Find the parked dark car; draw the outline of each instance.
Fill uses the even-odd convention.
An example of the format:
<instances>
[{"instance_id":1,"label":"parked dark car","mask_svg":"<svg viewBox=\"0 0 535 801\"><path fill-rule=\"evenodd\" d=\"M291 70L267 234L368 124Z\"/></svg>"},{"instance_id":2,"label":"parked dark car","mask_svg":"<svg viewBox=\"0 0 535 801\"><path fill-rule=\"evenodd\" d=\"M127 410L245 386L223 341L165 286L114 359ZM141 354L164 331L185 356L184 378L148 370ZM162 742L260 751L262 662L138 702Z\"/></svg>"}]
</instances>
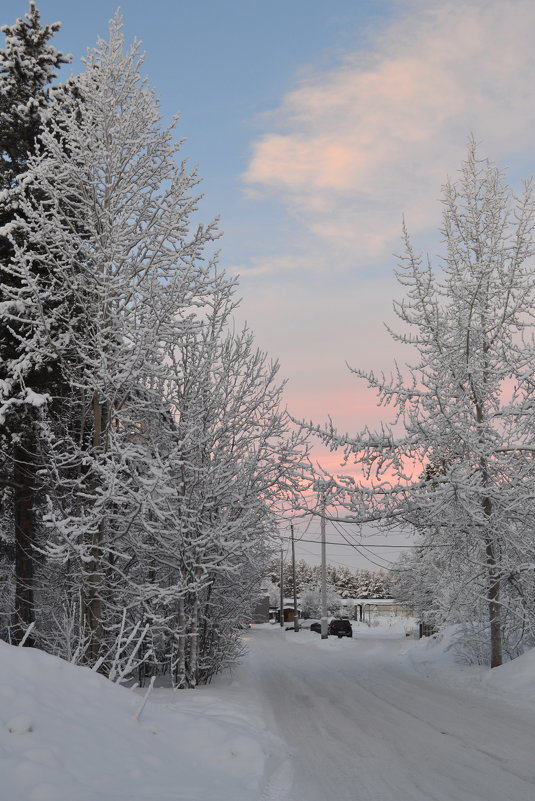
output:
<instances>
[{"instance_id":1,"label":"parked dark car","mask_svg":"<svg viewBox=\"0 0 535 801\"><path fill-rule=\"evenodd\" d=\"M335 635L340 638L344 636L349 637L353 636L352 628L349 619L341 618L335 618L330 621L328 628L328 635Z\"/></svg>"},{"instance_id":2,"label":"parked dark car","mask_svg":"<svg viewBox=\"0 0 535 801\"><path fill-rule=\"evenodd\" d=\"M353 636L352 628L349 619L343 618L333 618L328 625L327 631L328 635L334 635L340 638L344 636L351 637ZM321 634L321 622L312 622L309 627L311 631Z\"/></svg>"}]
</instances>

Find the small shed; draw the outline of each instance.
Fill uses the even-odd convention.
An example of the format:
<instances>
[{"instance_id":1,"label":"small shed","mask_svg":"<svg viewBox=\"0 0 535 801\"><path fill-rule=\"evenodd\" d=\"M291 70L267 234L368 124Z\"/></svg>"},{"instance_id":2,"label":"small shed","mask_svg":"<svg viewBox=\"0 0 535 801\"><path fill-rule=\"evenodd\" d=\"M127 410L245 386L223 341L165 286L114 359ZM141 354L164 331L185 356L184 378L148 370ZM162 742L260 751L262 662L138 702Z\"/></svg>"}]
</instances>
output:
<instances>
[{"instance_id":1,"label":"small shed","mask_svg":"<svg viewBox=\"0 0 535 801\"><path fill-rule=\"evenodd\" d=\"M283 612L283 622L288 623L294 623L294 604L293 599L284 599ZM280 622L280 608L278 607L270 607L269 612L270 620ZM301 615L301 605L298 599L297 605L299 618Z\"/></svg>"}]
</instances>

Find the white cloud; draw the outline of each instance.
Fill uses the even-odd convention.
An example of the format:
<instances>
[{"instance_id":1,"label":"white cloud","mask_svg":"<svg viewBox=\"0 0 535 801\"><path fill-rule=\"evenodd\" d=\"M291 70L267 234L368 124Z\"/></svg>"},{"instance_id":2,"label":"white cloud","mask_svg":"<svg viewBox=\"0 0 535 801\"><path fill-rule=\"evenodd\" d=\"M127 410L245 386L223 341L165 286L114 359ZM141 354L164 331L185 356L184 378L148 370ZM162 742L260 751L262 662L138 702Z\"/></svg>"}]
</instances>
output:
<instances>
[{"instance_id":1,"label":"white cloud","mask_svg":"<svg viewBox=\"0 0 535 801\"><path fill-rule=\"evenodd\" d=\"M474 0L470 3L425 1L406 4L408 13L382 33L374 51L350 53L339 69L312 76L284 98L276 116L277 126L254 143L252 157L244 179L248 186L276 195L305 226L306 230L324 244L350 249L364 263L398 247L401 214L405 212L410 229L415 233L436 225L440 212L437 202L443 180L460 164L470 132L483 142L483 149L493 160L502 161L530 149L535 121L535 60L532 55L532 35L535 28L535 4L530 0ZM355 256L346 260L346 266L355 263Z\"/></svg>"}]
</instances>

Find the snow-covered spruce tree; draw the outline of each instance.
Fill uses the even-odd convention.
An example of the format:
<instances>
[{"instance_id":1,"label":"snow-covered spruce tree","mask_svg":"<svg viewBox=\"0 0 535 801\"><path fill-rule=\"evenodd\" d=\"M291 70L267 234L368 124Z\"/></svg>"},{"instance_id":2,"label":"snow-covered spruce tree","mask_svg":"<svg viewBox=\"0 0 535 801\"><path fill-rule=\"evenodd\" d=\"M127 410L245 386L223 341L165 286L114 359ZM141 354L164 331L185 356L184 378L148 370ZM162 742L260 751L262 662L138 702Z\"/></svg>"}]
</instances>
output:
<instances>
[{"instance_id":1,"label":"snow-covered spruce tree","mask_svg":"<svg viewBox=\"0 0 535 801\"><path fill-rule=\"evenodd\" d=\"M297 559L295 567L297 595L300 593L302 588L317 580L320 581L319 574L316 568L312 566L302 559ZM283 563L283 584L285 597L291 598L293 592L293 572L290 554L286 554ZM280 587L280 555L271 559L267 567L266 574L267 578L271 582L278 588ZM276 607L279 603L279 600L277 600Z\"/></svg>"},{"instance_id":2,"label":"snow-covered spruce tree","mask_svg":"<svg viewBox=\"0 0 535 801\"><path fill-rule=\"evenodd\" d=\"M215 226L193 225L191 219L197 208L196 175L174 161L180 145L173 140L173 126L163 129L157 101L138 72L142 61L136 45L125 52L119 16L111 21L109 41L100 40L87 58L85 71L64 91L57 90L47 129L42 133L39 155L29 159L17 228L10 232L15 254L11 269L22 288L19 301L33 324L27 336L26 352L36 361L52 351L70 390L58 414L49 416L42 428L52 482L49 510L50 552L62 566L66 595L80 598L80 636L88 663L105 657L121 624L123 610L137 594L129 576L140 557L131 545L152 530L152 518L159 514L149 500L158 479L150 433L170 416L160 389L167 375L166 355L187 334L202 325L202 309L214 288L223 282L205 251L216 235Z\"/></svg>"},{"instance_id":3,"label":"snow-covered spruce tree","mask_svg":"<svg viewBox=\"0 0 535 801\"><path fill-rule=\"evenodd\" d=\"M354 438L341 437L331 428L316 431L334 448L342 445L365 469L369 484L360 486L348 480L340 491L340 498L351 510L354 520L377 520L385 526L413 526L427 535L426 544L451 545L445 567L451 588L474 587L472 615L486 632L490 666L502 664L504 637L519 635L529 610L519 592L513 604L507 588L522 580L526 572L533 570L535 552L533 532L534 432L535 385L533 381L533 340L528 336L534 302L533 241L534 209L530 184L516 200L496 166L479 158L473 140L457 181L447 183L443 191L445 257L439 271L416 255L405 232L405 253L397 276L407 295L394 309L409 333L392 334L396 341L416 348L418 363L408 367L408 384L399 373L390 380L358 370L353 371L378 392L381 405L393 404L407 433L398 437L388 426L376 433L366 430ZM431 482L420 471L427 460L440 465ZM486 606L486 622L481 609L481 600ZM453 557L462 552L462 561Z\"/></svg>"},{"instance_id":4,"label":"snow-covered spruce tree","mask_svg":"<svg viewBox=\"0 0 535 801\"><path fill-rule=\"evenodd\" d=\"M39 403L53 390L56 380L54 356L51 352L30 355L25 347L28 332L27 313L24 304L24 291L20 275L10 268L14 249L6 232L18 211L17 177L25 171L28 157L35 150L36 140L49 109L50 85L57 75L58 68L68 60L48 42L60 28L60 24L42 25L36 4L30 1L29 12L12 26L1 27L6 41L0 53L0 409L1 487L7 525L2 532L2 552L14 570L14 603L1 611L9 616L13 608L11 639L16 643L34 618L34 567L39 487L36 430ZM48 265L30 265L30 272L48 270Z\"/></svg>"},{"instance_id":5,"label":"snow-covered spruce tree","mask_svg":"<svg viewBox=\"0 0 535 801\"><path fill-rule=\"evenodd\" d=\"M337 567L327 564L327 580L336 588L339 598L382 598L390 597L390 579L385 570L374 572L359 568L352 571L346 567ZM302 559L298 559L296 563L296 580L297 592L300 597L304 588L313 588L319 591L321 580L321 567L317 565L312 566ZM270 583L278 589L280 581L280 558L270 559L267 567L266 576ZM291 560L285 559L283 566L283 579L285 596L291 596L293 589L293 580ZM275 607L279 602L279 596L277 596Z\"/></svg>"},{"instance_id":6,"label":"snow-covered spruce tree","mask_svg":"<svg viewBox=\"0 0 535 801\"><path fill-rule=\"evenodd\" d=\"M372 573L372 585L371 589L373 598L390 598L390 582L388 573L384 569L380 569Z\"/></svg>"},{"instance_id":7,"label":"snow-covered spruce tree","mask_svg":"<svg viewBox=\"0 0 535 801\"><path fill-rule=\"evenodd\" d=\"M338 567L336 574L336 578L335 585L340 598L347 598L352 597L352 593L351 593L353 581L352 582L353 577L350 570L346 567Z\"/></svg>"}]
</instances>

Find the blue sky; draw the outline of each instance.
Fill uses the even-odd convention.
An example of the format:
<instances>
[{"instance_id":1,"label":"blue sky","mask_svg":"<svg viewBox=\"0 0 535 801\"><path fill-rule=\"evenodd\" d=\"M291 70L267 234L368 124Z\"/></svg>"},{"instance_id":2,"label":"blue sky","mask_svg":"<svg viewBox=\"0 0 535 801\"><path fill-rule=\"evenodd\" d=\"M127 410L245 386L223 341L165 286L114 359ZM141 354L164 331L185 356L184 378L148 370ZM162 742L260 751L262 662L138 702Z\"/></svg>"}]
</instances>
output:
<instances>
[{"instance_id":1,"label":"blue sky","mask_svg":"<svg viewBox=\"0 0 535 801\"><path fill-rule=\"evenodd\" d=\"M106 36L108 21L120 6L126 40L140 39L146 56L145 71L160 97L163 111L169 117L178 112L181 118L178 134L187 138L183 151L199 168L204 183L206 215L221 215L225 229L242 226L245 217L256 230L254 237L263 236L264 225L258 224L244 197L240 176L247 169L253 139L263 130L262 115L277 107L281 98L312 68L333 68L355 42L364 43L392 9L392 3L384 0L326 3L321 0L279 0L268 3L257 0L151 0L124 0L121 4L108 0L94 0L88 3L75 0L41 0L38 4L44 22L61 20L63 28L54 41L57 47L74 55L73 70L78 71L87 47L93 46L98 35ZM2 0L1 22L10 23L27 10L28 4L22 0ZM236 237L225 246L246 259L248 248L242 248L240 238ZM272 204L267 213L284 217L283 212Z\"/></svg>"},{"instance_id":2,"label":"blue sky","mask_svg":"<svg viewBox=\"0 0 535 801\"><path fill-rule=\"evenodd\" d=\"M482 142L482 153L508 168L512 183L534 170L535 62L532 55L535 5L531 0L389 0L151 0L125 0L121 3L126 41L138 37L146 52L145 73L160 96L164 115L181 114L177 135L187 139L182 150L203 177L203 217L221 216L223 266L240 274L241 316L255 332L259 346L281 361L281 375L289 380L285 398L293 415L323 423L329 413L343 431L356 431L385 417L374 399L347 370L346 364L389 372L395 359L406 360L393 347L382 323L392 317L391 300L398 292L393 276L403 213L418 249L439 250L440 186L461 162L470 133ZM105 32L118 5L108 0L40 0L43 21L64 23L55 45L74 55L73 72L81 69L80 56ZM2 0L0 22L9 24L28 10L24 0ZM332 560L351 561L345 546Z\"/></svg>"}]
</instances>

